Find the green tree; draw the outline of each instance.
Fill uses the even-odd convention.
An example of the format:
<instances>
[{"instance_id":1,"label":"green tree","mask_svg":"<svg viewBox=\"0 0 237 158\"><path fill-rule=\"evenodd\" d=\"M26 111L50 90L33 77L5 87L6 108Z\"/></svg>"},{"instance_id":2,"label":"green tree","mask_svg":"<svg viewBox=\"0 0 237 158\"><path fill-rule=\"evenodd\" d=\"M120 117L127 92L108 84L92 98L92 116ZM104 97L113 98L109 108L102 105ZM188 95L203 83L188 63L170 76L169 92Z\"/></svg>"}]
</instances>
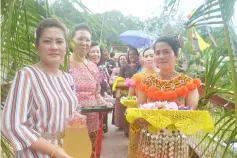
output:
<instances>
[{"instance_id":1,"label":"green tree","mask_svg":"<svg viewBox=\"0 0 237 158\"><path fill-rule=\"evenodd\" d=\"M122 44L120 40L119 39L119 34L128 30L143 30L144 28L144 24L138 17L130 16L124 16L120 11L112 10L114 11L109 11L107 12L94 14L88 10L79 10L75 8L72 9L73 4L68 1L61 0L57 0L52 6L54 9L56 15L72 30L77 24L82 23L86 23L92 28L93 40L98 41L102 43L102 45L109 46L113 45L114 44Z\"/></svg>"}]
</instances>

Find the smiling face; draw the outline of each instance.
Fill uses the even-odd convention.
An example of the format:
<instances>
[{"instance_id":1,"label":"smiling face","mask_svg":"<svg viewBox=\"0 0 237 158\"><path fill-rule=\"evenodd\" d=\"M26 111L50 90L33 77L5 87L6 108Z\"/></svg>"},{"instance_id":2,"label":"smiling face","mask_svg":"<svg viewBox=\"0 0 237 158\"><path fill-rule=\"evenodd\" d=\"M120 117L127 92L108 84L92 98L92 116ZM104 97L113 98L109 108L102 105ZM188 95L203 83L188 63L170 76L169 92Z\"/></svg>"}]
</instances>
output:
<instances>
[{"instance_id":1,"label":"smiling face","mask_svg":"<svg viewBox=\"0 0 237 158\"><path fill-rule=\"evenodd\" d=\"M121 67L127 64L127 60L126 56L122 55L121 57L120 55L119 62Z\"/></svg>"},{"instance_id":2,"label":"smiling face","mask_svg":"<svg viewBox=\"0 0 237 158\"><path fill-rule=\"evenodd\" d=\"M136 63L137 62L139 57L138 53L134 50L130 50L128 54L128 56L130 63Z\"/></svg>"},{"instance_id":3,"label":"smiling face","mask_svg":"<svg viewBox=\"0 0 237 158\"><path fill-rule=\"evenodd\" d=\"M49 27L51 28L45 28L43 31L42 35L40 36L38 44L36 45L36 49L40 58L40 60L46 64L50 65L53 64L57 64L59 65L64 58L64 57L66 53L66 41L63 30L59 29L61 28L53 27Z\"/></svg>"},{"instance_id":4,"label":"smiling face","mask_svg":"<svg viewBox=\"0 0 237 158\"><path fill-rule=\"evenodd\" d=\"M175 56L175 54L171 46L168 44L164 42L160 42L155 45L155 61L159 69L163 70L170 69L174 69L176 61L178 58L178 56Z\"/></svg>"},{"instance_id":5,"label":"smiling face","mask_svg":"<svg viewBox=\"0 0 237 158\"><path fill-rule=\"evenodd\" d=\"M88 54L88 59L97 65L100 61L101 57L100 47L98 46L95 46L91 47L91 48Z\"/></svg>"},{"instance_id":6,"label":"smiling face","mask_svg":"<svg viewBox=\"0 0 237 158\"><path fill-rule=\"evenodd\" d=\"M74 53L79 53L77 54L81 57L85 57L89 51L91 46L91 34L86 30L78 30L77 32L76 30L74 37L73 36L73 41L76 45L74 49Z\"/></svg>"},{"instance_id":7,"label":"smiling face","mask_svg":"<svg viewBox=\"0 0 237 158\"><path fill-rule=\"evenodd\" d=\"M154 65L154 50L153 49L149 49L145 51L143 55L143 63L144 67L148 68L152 68Z\"/></svg>"}]
</instances>

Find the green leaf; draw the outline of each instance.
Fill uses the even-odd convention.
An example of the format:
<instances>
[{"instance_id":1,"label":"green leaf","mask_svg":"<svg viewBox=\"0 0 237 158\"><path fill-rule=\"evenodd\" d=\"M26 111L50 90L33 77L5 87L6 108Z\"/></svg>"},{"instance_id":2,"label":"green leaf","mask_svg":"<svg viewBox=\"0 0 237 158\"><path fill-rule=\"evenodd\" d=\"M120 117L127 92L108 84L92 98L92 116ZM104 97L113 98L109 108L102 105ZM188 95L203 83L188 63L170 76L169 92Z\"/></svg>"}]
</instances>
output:
<instances>
[{"instance_id":1,"label":"green leaf","mask_svg":"<svg viewBox=\"0 0 237 158\"><path fill-rule=\"evenodd\" d=\"M168 4L168 8L169 7L177 2L175 1L177 0L166 0L166 4Z\"/></svg>"},{"instance_id":2,"label":"green leaf","mask_svg":"<svg viewBox=\"0 0 237 158\"><path fill-rule=\"evenodd\" d=\"M237 135L237 127L235 127L235 128L232 132L229 138L229 140L226 147L225 146L225 150L222 156L222 158L225 158L225 156L227 152L230 147L230 143L231 145L230 141L235 139Z\"/></svg>"}]
</instances>

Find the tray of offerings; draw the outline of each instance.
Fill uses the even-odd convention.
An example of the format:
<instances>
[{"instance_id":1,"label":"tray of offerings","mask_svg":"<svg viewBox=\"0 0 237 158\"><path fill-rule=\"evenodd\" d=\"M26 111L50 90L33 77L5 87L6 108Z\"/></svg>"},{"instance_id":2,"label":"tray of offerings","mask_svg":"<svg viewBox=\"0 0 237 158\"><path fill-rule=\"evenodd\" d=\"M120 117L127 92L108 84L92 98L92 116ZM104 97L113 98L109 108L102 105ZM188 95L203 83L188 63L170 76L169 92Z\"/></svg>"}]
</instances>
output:
<instances>
[{"instance_id":1,"label":"tray of offerings","mask_svg":"<svg viewBox=\"0 0 237 158\"><path fill-rule=\"evenodd\" d=\"M214 130L214 126L213 121L208 111L206 111L192 110L192 106L179 106L174 102L161 102L157 101L157 102L148 103L139 105L139 107L137 108L130 108L126 109L126 117L127 121L131 124L135 122L136 123L137 118L141 119L145 119L144 120L149 123L149 132L154 133L155 133L161 129L163 129L167 127L171 128L174 130L178 130L182 133L186 135L191 135L201 130L203 130L207 132L211 132Z\"/></svg>"},{"instance_id":2,"label":"tray of offerings","mask_svg":"<svg viewBox=\"0 0 237 158\"><path fill-rule=\"evenodd\" d=\"M113 107L109 106L85 106L87 107L83 107L79 110L81 110L81 113L85 113L98 112L109 112L113 110L115 108L112 106Z\"/></svg>"}]
</instances>

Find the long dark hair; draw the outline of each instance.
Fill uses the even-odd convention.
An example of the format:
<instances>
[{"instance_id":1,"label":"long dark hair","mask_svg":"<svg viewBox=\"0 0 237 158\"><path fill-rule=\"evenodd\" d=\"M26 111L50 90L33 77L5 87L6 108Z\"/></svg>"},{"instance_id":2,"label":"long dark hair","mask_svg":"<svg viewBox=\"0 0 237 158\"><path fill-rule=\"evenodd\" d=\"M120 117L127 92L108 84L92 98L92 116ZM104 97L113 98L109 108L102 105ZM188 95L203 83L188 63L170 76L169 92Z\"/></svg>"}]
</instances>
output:
<instances>
[{"instance_id":1,"label":"long dark hair","mask_svg":"<svg viewBox=\"0 0 237 158\"><path fill-rule=\"evenodd\" d=\"M137 49L133 47L131 48L130 48L127 54L127 60L129 65L131 62L129 59L129 55L131 51L135 51L139 58L139 53Z\"/></svg>"},{"instance_id":2,"label":"long dark hair","mask_svg":"<svg viewBox=\"0 0 237 158\"><path fill-rule=\"evenodd\" d=\"M127 56L124 54L123 54L119 56L118 59L118 66L121 67L120 58L124 56L126 59L127 61Z\"/></svg>"}]
</instances>

